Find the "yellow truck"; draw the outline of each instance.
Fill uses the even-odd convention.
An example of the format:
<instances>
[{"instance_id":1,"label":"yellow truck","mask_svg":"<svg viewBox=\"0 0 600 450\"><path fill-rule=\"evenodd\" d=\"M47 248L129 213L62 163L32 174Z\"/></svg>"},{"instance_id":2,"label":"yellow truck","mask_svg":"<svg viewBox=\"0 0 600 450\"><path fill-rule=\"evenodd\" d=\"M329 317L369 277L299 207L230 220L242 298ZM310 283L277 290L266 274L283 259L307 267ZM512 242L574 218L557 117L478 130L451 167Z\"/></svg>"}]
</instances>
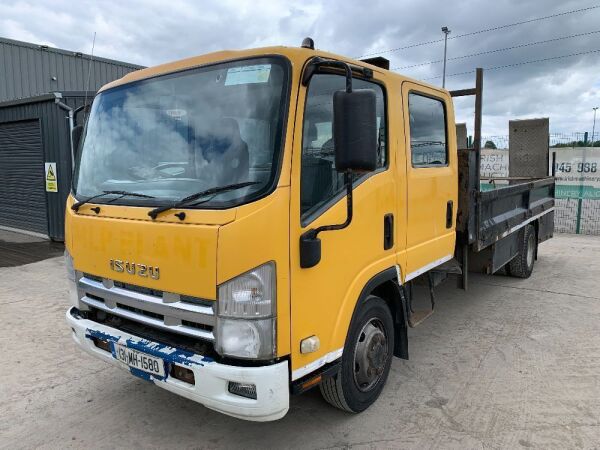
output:
<instances>
[{"instance_id":1,"label":"yellow truck","mask_svg":"<svg viewBox=\"0 0 600 450\"><path fill-rule=\"evenodd\" d=\"M86 123L72 130L77 153L72 190L67 202L65 253L72 305L66 315L75 342L88 353L209 408L243 419L263 421L281 419L289 409L290 396L318 385L327 403L357 414L376 401L385 384L393 357L408 359L408 330L428 315L433 308L417 311L413 304L413 285L424 283L432 294L438 282L454 272L466 288L468 268L492 273L504 267L514 276L527 277L532 271L538 243L553 236L554 179L511 180L487 192L479 190L478 148L457 149L452 98L448 91L390 72L379 60L359 61L320 51L307 39L300 48L277 47L212 53L134 72L103 87L93 100ZM455 95L476 94L480 135L481 79L474 90L455 91Z\"/></svg>"}]
</instances>

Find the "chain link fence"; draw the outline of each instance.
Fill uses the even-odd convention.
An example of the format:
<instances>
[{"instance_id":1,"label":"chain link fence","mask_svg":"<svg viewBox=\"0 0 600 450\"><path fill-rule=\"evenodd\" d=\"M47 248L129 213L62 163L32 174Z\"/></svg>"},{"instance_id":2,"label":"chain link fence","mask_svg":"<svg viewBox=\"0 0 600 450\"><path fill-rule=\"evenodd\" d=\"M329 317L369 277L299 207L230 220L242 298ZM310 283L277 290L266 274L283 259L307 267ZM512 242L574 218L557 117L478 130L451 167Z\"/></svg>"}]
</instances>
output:
<instances>
[{"instance_id":1,"label":"chain link fence","mask_svg":"<svg viewBox=\"0 0 600 450\"><path fill-rule=\"evenodd\" d=\"M594 235L600 235L600 141L595 147L587 138L587 134L580 133L580 136L560 136L552 137L550 151L554 158L554 165L556 180L556 187L555 230L559 232Z\"/></svg>"},{"instance_id":2,"label":"chain link fence","mask_svg":"<svg viewBox=\"0 0 600 450\"><path fill-rule=\"evenodd\" d=\"M594 141L592 144L592 133L584 132L574 132L570 133L550 133L550 147L561 148L593 147L600 147L600 133L594 133Z\"/></svg>"},{"instance_id":3,"label":"chain link fence","mask_svg":"<svg viewBox=\"0 0 600 450\"><path fill-rule=\"evenodd\" d=\"M550 138L550 153L554 153L556 184L555 230L559 232L594 235L600 235L600 142L598 133L578 132L572 133L551 133Z\"/></svg>"},{"instance_id":4,"label":"chain link fence","mask_svg":"<svg viewBox=\"0 0 600 450\"><path fill-rule=\"evenodd\" d=\"M592 143L592 132L552 133L549 136L549 145L553 148L600 147L600 124L594 135L594 142ZM481 148L500 149L509 149L509 135L490 135L481 137ZM468 141L468 146L472 148L473 144L472 138L470 135Z\"/></svg>"}]
</instances>

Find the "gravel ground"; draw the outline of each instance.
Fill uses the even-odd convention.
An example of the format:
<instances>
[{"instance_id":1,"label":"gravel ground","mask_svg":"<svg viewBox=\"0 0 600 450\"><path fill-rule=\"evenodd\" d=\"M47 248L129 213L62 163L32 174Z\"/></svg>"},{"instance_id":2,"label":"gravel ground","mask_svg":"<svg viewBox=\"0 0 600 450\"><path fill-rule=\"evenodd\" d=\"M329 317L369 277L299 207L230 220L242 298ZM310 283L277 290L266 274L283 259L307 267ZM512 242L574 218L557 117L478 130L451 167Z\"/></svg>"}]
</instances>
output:
<instances>
[{"instance_id":1,"label":"gravel ground","mask_svg":"<svg viewBox=\"0 0 600 450\"><path fill-rule=\"evenodd\" d=\"M171 447L213 448L220 447L266 448L600 448L600 237L561 235L542 245L534 273L529 280L473 275L468 293L456 289L454 281L445 284L438 290L436 314L410 333L410 361L394 360L386 388L377 403L361 415L349 415L327 406L316 389L292 400L289 414L275 423L249 423L218 414L190 401L171 394L93 358L76 348L63 318L68 304L62 258L52 258L24 266L0 268L0 341L4 362L0 377L0 446L4 448L140 448Z\"/></svg>"}]
</instances>

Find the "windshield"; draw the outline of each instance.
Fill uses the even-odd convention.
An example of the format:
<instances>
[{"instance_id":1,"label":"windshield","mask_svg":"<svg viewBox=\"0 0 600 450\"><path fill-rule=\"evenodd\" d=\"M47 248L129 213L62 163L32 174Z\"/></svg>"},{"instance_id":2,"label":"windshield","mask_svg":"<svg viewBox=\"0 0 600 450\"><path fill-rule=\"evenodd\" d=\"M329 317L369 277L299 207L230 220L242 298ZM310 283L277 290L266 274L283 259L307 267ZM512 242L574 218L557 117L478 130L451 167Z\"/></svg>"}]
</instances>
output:
<instances>
[{"instance_id":1,"label":"windshield","mask_svg":"<svg viewBox=\"0 0 600 450\"><path fill-rule=\"evenodd\" d=\"M249 201L265 194L274 187L279 166L288 82L288 65L281 56L230 62L153 78L107 90L95 98L85 130L73 185L74 191L79 200L108 191L126 191L153 197L125 196L120 198L101 196L94 202L139 205L159 205L178 200L201 191L239 183L248 183L243 188L221 192L199 206L203 208L223 208Z\"/></svg>"}]
</instances>

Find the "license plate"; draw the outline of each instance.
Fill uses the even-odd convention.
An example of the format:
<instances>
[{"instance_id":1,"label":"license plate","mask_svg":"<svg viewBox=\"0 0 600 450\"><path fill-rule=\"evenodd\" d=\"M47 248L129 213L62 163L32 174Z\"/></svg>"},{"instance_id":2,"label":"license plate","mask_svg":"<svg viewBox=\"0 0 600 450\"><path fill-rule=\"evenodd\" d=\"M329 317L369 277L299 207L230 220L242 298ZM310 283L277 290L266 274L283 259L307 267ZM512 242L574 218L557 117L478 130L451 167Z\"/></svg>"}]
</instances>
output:
<instances>
[{"instance_id":1,"label":"license plate","mask_svg":"<svg viewBox=\"0 0 600 450\"><path fill-rule=\"evenodd\" d=\"M157 375L164 378L165 376L165 365L163 360L159 358L129 348L115 343L114 346L116 359L128 365L129 366L151 374Z\"/></svg>"}]
</instances>

